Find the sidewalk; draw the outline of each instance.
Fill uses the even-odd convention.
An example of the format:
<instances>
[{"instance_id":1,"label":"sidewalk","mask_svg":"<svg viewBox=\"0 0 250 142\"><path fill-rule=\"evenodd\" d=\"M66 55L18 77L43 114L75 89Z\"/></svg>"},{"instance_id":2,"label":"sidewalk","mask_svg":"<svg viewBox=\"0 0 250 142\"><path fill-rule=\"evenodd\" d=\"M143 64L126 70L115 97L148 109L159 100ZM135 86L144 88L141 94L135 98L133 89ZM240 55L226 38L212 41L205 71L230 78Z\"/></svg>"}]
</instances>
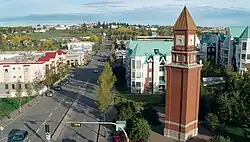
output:
<instances>
[{"instance_id":1,"label":"sidewalk","mask_svg":"<svg viewBox=\"0 0 250 142\"><path fill-rule=\"evenodd\" d=\"M11 123L20 117L27 112L31 111L33 107L37 105L37 104L41 102L39 101L43 99L43 97L42 96L38 96L34 99L33 99L29 102L28 102L22 106L22 113L18 113L20 112L17 110L13 111L10 115L10 119L6 117L4 117L4 118L0 120L0 126L5 127L9 124Z\"/></svg>"}]
</instances>

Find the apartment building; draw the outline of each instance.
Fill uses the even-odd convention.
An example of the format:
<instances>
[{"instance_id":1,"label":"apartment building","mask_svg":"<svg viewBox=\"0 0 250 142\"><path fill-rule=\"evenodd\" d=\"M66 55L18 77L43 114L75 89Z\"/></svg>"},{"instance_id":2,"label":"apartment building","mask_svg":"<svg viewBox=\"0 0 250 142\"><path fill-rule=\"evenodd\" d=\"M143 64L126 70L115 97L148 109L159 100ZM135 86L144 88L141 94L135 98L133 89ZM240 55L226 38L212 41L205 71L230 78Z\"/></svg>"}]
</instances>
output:
<instances>
[{"instance_id":1,"label":"apartment building","mask_svg":"<svg viewBox=\"0 0 250 142\"><path fill-rule=\"evenodd\" d=\"M243 73L248 70L247 69L246 66L248 66L250 62L250 27L248 26L233 26L235 27L231 27L227 28L227 34L226 38L222 44L221 53L221 64L224 65L231 65L235 70L239 70L242 74Z\"/></svg>"},{"instance_id":2,"label":"apartment building","mask_svg":"<svg viewBox=\"0 0 250 142\"><path fill-rule=\"evenodd\" d=\"M215 64L219 64L220 63L221 55L220 57L221 47L221 41L222 43L225 39L225 38L224 34L214 33L205 33L201 38L199 48L199 53L197 54L201 57L198 59L206 59L211 61L215 63Z\"/></svg>"},{"instance_id":3,"label":"apartment building","mask_svg":"<svg viewBox=\"0 0 250 142\"><path fill-rule=\"evenodd\" d=\"M92 48L95 43L93 42L85 41L87 42L82 42L76 41L78 42L73 42L67 43L68 50L70 51L71 50L86 51L89 53L87 54L92 54Z\"/></svg>"},{"instance_id":4,"label":"apartment building","mask_svg":"<svg viewBox=\"0 0 250 142\"><path fill-rule=\"evenodd\" d=\"M127 51L128 49L125 65L126 63L126 72L127 84L131 89L131 93L138 93L161 92L165 91L166 86L165 65L171 63L171 54L173 43L173 41L166 41L138 40L134 41L130 40L127 44Z\"/></svg>"}]
</instances>

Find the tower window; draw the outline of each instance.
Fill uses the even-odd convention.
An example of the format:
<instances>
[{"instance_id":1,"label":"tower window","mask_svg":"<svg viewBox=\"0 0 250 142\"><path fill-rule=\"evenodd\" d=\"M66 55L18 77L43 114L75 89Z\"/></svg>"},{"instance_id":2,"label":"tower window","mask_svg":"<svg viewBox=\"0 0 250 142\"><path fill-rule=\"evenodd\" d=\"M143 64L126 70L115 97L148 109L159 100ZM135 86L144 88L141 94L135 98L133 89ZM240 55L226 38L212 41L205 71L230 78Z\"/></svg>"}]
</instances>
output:
<instances>
[{"instance_id":1,"label":"tower window","mask_svg":"<svg viewBox=\"0 0 250 142\"><path fill-rule=\"evenodd\" d=\"M177 58L177 62L183 62L184 58L183 55L178 55Z\"/></svg>"}]
</instances>

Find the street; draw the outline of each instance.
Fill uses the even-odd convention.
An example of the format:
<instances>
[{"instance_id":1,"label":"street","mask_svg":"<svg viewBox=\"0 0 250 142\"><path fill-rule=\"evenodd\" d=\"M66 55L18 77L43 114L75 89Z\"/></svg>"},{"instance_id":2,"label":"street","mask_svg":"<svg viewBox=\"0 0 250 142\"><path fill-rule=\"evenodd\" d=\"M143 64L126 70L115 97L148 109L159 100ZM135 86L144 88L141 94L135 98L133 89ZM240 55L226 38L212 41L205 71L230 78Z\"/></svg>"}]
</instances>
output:
<instances>
[{"instance_id":1,"label":"street","mask_svg":"<svg viewBox=\"0 0 250 142\"><path fill-rule=\"evenodd\" d=\"M57 92L51 97L42 97L39 104L33 107L32 110L23 114L19 117L8 124L4 128L4 140L7 140L12 131L16 129L24 130L28 130L28 137L26 138L26 142L46 142L45 135L44 125L49 125L51 134L52 136L60 121L61 121L69 107L71 106L73 112L69 114L70 120L68 121L99 121L99 117L103 115L97 110L96 105L96 95L97 81L100 73L102 72L104 63L106 58L99 56L93 56L93 59L89 65L84 67L78 68L73 69L74 74L71 78L71 82L68 84L62 87L62 90ZM84 142L85 141L87 142L96 141L98 129L98 125L82 125L82 127L77 128L69 126L62 129L62 132L57 140L65 142L72 142L72 140ZM108 57L109 53L104 53L105 49L99 53ZM97 73L93 73L96 68L99 72ZM100 135L99 141L102 141L103 138ZM76 98L78 98L75 103L73 103ZM99 63L101 59L102 64Z\"/></svg>"}]
</instances>

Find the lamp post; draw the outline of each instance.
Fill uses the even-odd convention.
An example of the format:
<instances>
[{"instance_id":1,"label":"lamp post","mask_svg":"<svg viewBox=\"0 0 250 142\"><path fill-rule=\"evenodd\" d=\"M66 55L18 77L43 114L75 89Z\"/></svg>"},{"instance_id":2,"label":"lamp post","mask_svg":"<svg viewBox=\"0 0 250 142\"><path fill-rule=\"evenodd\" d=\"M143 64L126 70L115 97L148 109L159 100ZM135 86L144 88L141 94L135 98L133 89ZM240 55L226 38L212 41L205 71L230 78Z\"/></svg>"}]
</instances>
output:
<instances>
[{"instance_id":1,"label":"lamp post","mask_svg":"<svg viewBox=\"0 0 250 142\"><path fill-rule=\"evenodd\" d=\"M0 126L1 136L1 141L3 141L3 133L4 127Z\"/></svg>"}]
</instances>

